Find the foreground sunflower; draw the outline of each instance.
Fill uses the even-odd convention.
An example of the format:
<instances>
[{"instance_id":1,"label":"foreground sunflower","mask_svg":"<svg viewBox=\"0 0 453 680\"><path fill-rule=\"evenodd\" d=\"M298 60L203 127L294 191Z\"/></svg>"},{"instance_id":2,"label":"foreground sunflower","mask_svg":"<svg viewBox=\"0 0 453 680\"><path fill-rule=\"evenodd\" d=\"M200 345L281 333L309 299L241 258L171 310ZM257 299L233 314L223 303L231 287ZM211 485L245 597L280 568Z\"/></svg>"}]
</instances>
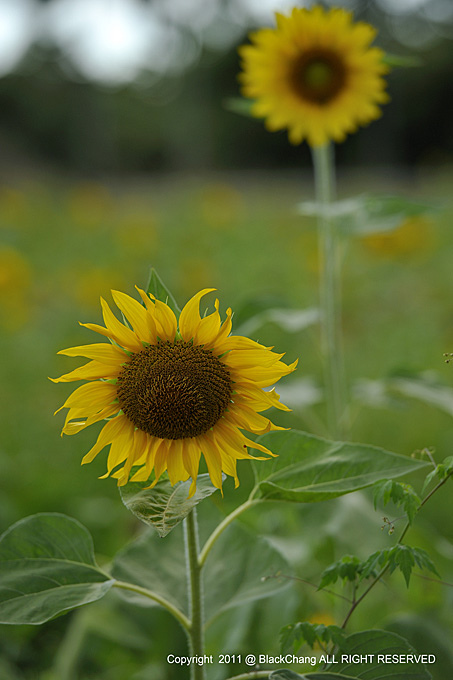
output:
<instances>
[{"instance_id":1,"label":"foreground sunflower","mask_svg":"<svg viewBox=\"0 0 453 680\"><path fill-rule=\"evenodd\" d=\"M377 33L372 26L363 22L353 23L351 13L335 8L327 11L317 5L311 9L294 8L289 17L276 13L277 28L263 29L251 34L252 45L243 46L239 49L243 71L239 76L244 96L253 99L252 115L266 119L267 128L272 131L288 128L290 142L297 145L306 139L311 146L321 146L331 140L342 142L348 133L354 132L360 125L366 125L381 115L379 105L389 100L385 90L386 83L382 76L389 70L383 61L384 51L369 46Z\"/></svg>"},{"instance_id":2,"label":"foreground sunflower","mask_svg":"<svg viewBox=\"0 0 453 680\"><path fill-rule=\"evenodd\" d=\"M166 469L172 485L191 478L190 496L195 492L200 459L203 453L212 484L218 488L222 488L222 472L233 477L238 486L236 463L238 459L255 458L247 452L247 446L273 456L268 449L246 437L240 430L244 429L255 434L281 429L259 413L273 406L288 411L275 392L262 390L296 369L297 361L288 366L281 361L282 356L246 337L230 336L232 311L228 308L226 320L222 323L217 299L214 312L201 318L199 312L200 298L215 289L203 289L184 306L178 321L168 305L137 288L144 305L122 292L112 291L113 299L131 327L122 324L101 297L105 327L94 324L80 324L110 339L111 344L101 343L70 348L58 353L73 357L80 356L90 359L87 364L58 378L53 382L90 381L76 389L61 408L69 408L62 434L75 434L93 423L107 420L91 450L83 458L82 463L90 463L105 446L110 445L106 476L116 477L120 486L128 482L132 468L138 467L130 481L147 481L154 469L153 487Z\"/></svg>"}]
</instances>

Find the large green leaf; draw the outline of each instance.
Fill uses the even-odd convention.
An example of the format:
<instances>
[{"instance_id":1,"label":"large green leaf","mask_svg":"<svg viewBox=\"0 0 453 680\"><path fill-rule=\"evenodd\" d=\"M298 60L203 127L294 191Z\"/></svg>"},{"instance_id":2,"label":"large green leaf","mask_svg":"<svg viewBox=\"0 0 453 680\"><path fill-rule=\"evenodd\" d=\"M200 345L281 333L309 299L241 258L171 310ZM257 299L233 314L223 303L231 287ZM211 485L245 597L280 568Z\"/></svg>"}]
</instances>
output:
<instances>
[{"instance_id":1,"label":"large green leaf","mask_svg":"<svg viewBox=\"0 0 453 680\"><path fill-rule=\"evenodd\" d=\"M416 652L405 639L396 634L381 630L370 630L350 635L342 641L340 648L334 656L335 663L331 663L323 672L309 672L302 675L286 669L278 670L270 673L269 680L349 680L358 678L364 680L431 680L431 675L421 662L422 655Z\"/></svg>"},{"instance_id":2,"label":"large green leaf","mask_svg":"<svg viewBox=\"0 0 453 680\"><path fill-rule=\"evenodd\" d=\"M293 430L282 432L272 432L258 438L259 443L263 444L279 456L270 461L253 463L257 487L254 496L274 500L284 500L298 502L316 502L331 499L367 487L382 479L405 475L427 466L426 462L400 455L372 446L356 443L333 442L298 431Z\"/></svg>"},{"instance_id":3,"label":"large green leaf","mask_svg":"<svg viewBox=\"0 0 453 680\"><path fill-rule=\"evenodd\" d=\"M392 680L431 680L431 675L421 662L422 655L416 652L405 639L394 633L382 630L371 630L353 634L342 641L340 651L335 658L340 662L326 668L353 678L360 678L364 680L384 680L388 678ZM345 656L349 657L345 661L341 661ZM360 663L361 658L366 662Z\"/></svg>"},{"instance_id":4,"label":"large green leaf","mask_svg":"<svg viewBox=\"0 0 453 680\"><path fill-rule=\"evenodd\" d=\"M143 587L163 597L181 611L188 614L187 585L182 529L180 525L164 539L160 538L155 531L146 531L133 542L128 545L115 556L112 567L112 573L115 578ZM156 606L153 601L140 595L120 592L122 596L140 606Z\"/></svg>"},{"instance_id":5,"label":"large green leaf","mask_svg":"<svg viewBox=\"0 0 453 680\"><path fill-rule=\"evenodd\" d=\"M120 494L123 502L126 506L135 516L148 525L153 526L161 537L165 536L181 522L200 501L214 493L218 489L212 485L208 474L198 475L196 492L192 497L188 498L191 482L189 481L172 486L168 480L162 480L152 489L145 489L149 485L149 481L139 483L131 482L120 488Z\"/></svg>"},{"instance_id":6,"label":"large green leaf","mask_svg":"<svg viewBox=\"0 0 453 680\"><path fill-rule=\"evenodd\" d=\"M151 293L153 295L159 300L167 304L178 317L181 311L173 295L165 285L160 277L154 268L152 268L150 274L150 279L147 288L147 293Z\"/></svg>"},{"instance_id":7,"label":"large green leaf","mask_svg":"<svg viewBox=\"0 0 453 680\"><path fill-rule=\"evenodd\" d=\"M288 573L288 565L284 556L265 538L256 536L235 523L227 528L215 544L206 561L204 578L206 618L208 622L222 612L245 603L271 596L289 586L289 580L277 577L282 573Z\"/></svg>"},{"instance_id":8,"label":"large green leaf","mask_svg":"<svg viewBox=\"0 0 453 680\"><path fill-rule=\"evenodd\" d=\"M203 576L205 599L205 612L208 622L223 611L241 604L269 596L288 586L288 581L273 577L287 568L286 559L265 539L256 536L233 524L220 537L210 553L203 570ZM160 595L188 615L187 582L184 557L182 528L180 525L163 540L154 532L146 532L115 557L112 572L116 578L144 587ZM122 595L144 606L152 606L152 602L137 595Z\"/></svg>"},{"instance_id":9,"label":"large green leaf","mask_svg":"<svg viewBox=\"0 0 453 680\"><path fill-rule=\"evenodd\" d=\"M114 583L110 576L101 571L95 562L91 535L79 522L64 515L51 513L42 513L23 519L8 529L0 538L0 622L12 624L40 624L61 613L102 598Z\"/></svg>"}]
</instances>

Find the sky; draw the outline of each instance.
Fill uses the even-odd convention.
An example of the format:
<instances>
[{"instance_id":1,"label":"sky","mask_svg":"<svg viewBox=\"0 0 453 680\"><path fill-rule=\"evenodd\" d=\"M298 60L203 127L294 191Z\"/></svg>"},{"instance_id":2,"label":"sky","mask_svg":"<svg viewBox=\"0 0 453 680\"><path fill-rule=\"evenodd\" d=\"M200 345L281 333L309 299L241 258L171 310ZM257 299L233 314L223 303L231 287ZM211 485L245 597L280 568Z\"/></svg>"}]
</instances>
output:
<instances>
[{"instance_id":1,"label":"sky","mask_svg":"<svg viewBox=\"0 0 453 680\"><path fill-rule=\"evenodd\" d=\"M219 0L156 0L152 3L144 3L139 0L55 0L41 5L33 0L0 0L0 77L8 73L16 67L33 42L56 45L63 49L68 59L82 75L90 79L112 85L132 81L145 66L158 74L185 69L197 60L201 45L206 44L215 49L225 49L235 43L244 33L244 27L271 24L275 11L286 12L295 4L304 5L304 1L286 0L231 0L226 4ZM408 13L419 10L434 22L453 21L453 0L376 0L397 25ZM353 8L360 0L341 0L340 6Z\"/></svg>"}]
</instances>

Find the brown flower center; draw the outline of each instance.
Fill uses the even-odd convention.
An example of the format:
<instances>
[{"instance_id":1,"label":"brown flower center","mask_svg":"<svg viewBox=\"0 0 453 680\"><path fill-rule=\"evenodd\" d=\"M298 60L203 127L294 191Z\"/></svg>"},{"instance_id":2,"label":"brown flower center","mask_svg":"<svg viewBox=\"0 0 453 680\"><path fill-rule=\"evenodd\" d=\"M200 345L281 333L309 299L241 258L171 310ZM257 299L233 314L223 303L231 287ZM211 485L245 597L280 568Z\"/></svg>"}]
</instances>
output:
<instances>
[{"instance_id":1,"label":"brown flower center","mask_svg":"<svg viewBox=\"0 0 453 680\"><path fill-rule=\"evenodd\" d=\"M346 70L343 63L336 53L324 48L319 48L308 51L297 58L292 64L289 75L291 86L301 98L322 106L329 103L344 87L346 80Z\"/></svg>"},{"instance_id":2,"label":"brown flower center","mask_svg":"<svg viewBox=\"0 0 453 680\"><path fill-rule=\"evenodd\" d=\"M232 393L232 383L229 372L225 365L211 352L193 344L180 340L173 343L169 341L151 345L132 355L118 376L117 393L120 406L124 413L136 427L155 437L169 439L178 439L197 436L203 434L216 424L229 404Z\"/></svg>"}]
</instances>

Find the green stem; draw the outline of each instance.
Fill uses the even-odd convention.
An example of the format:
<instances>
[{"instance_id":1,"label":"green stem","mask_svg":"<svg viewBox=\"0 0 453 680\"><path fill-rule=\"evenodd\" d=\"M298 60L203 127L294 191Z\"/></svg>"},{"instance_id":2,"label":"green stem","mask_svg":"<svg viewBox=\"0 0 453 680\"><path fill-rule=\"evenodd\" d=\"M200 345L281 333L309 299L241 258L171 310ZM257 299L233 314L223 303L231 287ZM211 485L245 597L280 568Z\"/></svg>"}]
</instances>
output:
<instances>
[{"instance_id":1,"label":"green stem","mask_svg":"<svg viewBox=\"0 0 453 680\"><path fill-rule=\"evenodd\" d=\"M223 532L238 516L251 507L263 501L259 499L249 499L224 518L224 519L216 528L209 537L204 545L199 557L199 564L201 568L203 566L210 551L216 541Z\"/></svg>"},{"instance_id":2,"label":"green stem","mask_svg":"<svg viewBox=\"0 0 453 680\"><path fill-rule=\"evenodd\" d=\"M339 242L333 218L329 211L335 196L335 172L333 148L331 144L311 148L314 167L316 201L318 206L318 233L321 262L320 287L320 303L322 318L322 331L321 342L324 365L328 428L332 438L339 439L344 438L346 390L345 386L341 327L340 284L340 263Z\"/></svg>"},{"instance_id":3,"label":"green stem","mask_svg":"<svg viewBox=\"0 0 453 680\"><path fill-rule=\"evenodd\" d=\"M188 633L191 656L204 656L204 626L203 593L201 574L202 569L199 558L199 549L198 528L196 516L196 509L194 508L189 514L184 521L184 530L186 554L186 566L187 570L191 621ZM191 680L205 680L205 675L204 666L193 663L191 665Z\"/></svg>"},{"instance_id":4,"label":"green stem","mask_svg":"<svg viewBox=\"0 0 453 680\"><path fill-rule=\"evenodd\" d=\"M114 581L113 587L118 588L139 594L150 599L159 604L170 612L179 622L187 632L190 628L190 620L178 609L164 598L158 594L145 588L136 585L131 583L119 581Z\"/></svg>"}]
</instances>

